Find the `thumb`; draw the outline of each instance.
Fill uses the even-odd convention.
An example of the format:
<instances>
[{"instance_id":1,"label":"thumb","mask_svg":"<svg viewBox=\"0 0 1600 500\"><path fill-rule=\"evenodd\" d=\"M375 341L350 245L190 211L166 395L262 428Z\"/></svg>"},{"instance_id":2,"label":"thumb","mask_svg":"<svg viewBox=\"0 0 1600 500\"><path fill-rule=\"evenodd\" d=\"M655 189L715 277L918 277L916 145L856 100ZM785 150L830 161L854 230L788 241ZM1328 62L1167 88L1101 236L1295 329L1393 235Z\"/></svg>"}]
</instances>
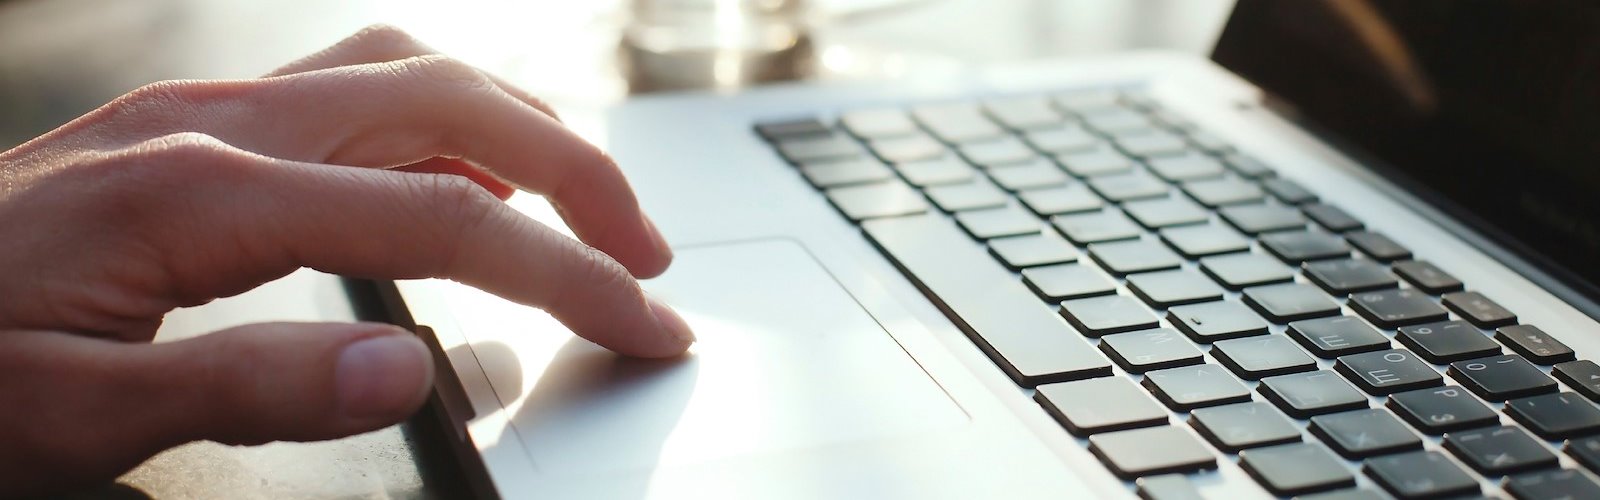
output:
<instances>
[{"instance_id":1,"label":"thumb","mask_svg":"<svg viewBox=\"0 0 1600 500\"><path fill-rule=\"evenodd\" d=\"M0 495L45 491L69 485L110 479L166 448L194 440L209 439L231 444L252 444L278 440L302 441L328 439L379 429L404 419L421 405L431 389L433 370L430 355L419 339L399 328L378 324L315 324L272 323L242 326L174 343L134 344L53 332L0 332L0 400L8 410L0 413L0 486Z\"/></svg>"},{"instance_id":2,"label":"thumb","mask_svg":"<svg viewBox=\"0 0 1600 500\"><path fill-rule=\"evenodd\" d=\"M230 444L253 444L277 440L303 441L329 439L378 429L405 419L425 401L432 384L433 370L429 351L418 338L395 326L367 323L357 324L267 323L234 328L183 341L149 346L140 365L132 369L166 373L173 385L155 402L188 416L171 419L175 427L162 429L159 422L153 432L195 439L209 439Z\"/></svg>"}]
</instances>

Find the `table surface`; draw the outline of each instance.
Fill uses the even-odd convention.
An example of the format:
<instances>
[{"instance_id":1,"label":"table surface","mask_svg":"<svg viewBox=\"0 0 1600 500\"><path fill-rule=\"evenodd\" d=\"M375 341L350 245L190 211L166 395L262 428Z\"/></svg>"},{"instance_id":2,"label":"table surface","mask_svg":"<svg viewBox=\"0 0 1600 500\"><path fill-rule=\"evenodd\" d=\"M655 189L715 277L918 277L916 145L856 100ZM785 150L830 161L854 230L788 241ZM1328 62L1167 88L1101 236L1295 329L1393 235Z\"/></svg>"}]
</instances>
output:
<instances>
[{"instance_id":1,"label":"table surface","mask_svg":"<svg viewBox=\"0 0 1600 500\"><path fill-rule=\"evenodd\" d=\"M248 78L323 47L369 24L397 25L442 51L495 72L549 101L581 135L603 129L602 110L639 90L643 68L618 54L620 34L628 23L627 0L565 1L470 0L447 2L415 0L277 0L143 0L135 3L85 0L0 0L0 150L25 141L144 83L175 78ZM1154 48L1202 54L1209 51L1233 2L1229 0L812 0L811 63L796 72L809 79L836 80L899 78L953 71L981 64ZM86 492L86 496L132 498L450 498L462 496L462 485L448 458L426 446L424 423L408 423L353 437L321 442L234 446L199 441L164 452L109 485ZM235 297L170 313L156 340L169 341L242 324L265 321L346 321L358 316L339 278L305 270ZM750 82L676 73L656 76L671 82L695 81L728 89Z\"/></svg>"}]
</instances>

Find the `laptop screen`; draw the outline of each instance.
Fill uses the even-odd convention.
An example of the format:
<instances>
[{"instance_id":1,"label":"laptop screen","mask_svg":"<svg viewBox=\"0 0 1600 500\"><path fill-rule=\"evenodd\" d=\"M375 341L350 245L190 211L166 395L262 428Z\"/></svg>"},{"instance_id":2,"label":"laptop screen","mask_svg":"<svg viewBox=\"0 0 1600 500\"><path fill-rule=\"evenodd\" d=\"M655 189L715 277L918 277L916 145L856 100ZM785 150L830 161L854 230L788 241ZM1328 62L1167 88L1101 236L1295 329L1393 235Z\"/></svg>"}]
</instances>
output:
<instances>
[{"instance_id":1,"label":"laptop screen","mask_svg":"<svg viewBox=\"0 0 1600 500\"><path fill-rule=\"evenodd\" d=\"M1600 282L1600 0L1324 0L1300 2L1240 0L1213 53L1213 59L1287 103L1295 116L1439 208L1462 219L1594 298Z\"/></svg>"}]
</instances>

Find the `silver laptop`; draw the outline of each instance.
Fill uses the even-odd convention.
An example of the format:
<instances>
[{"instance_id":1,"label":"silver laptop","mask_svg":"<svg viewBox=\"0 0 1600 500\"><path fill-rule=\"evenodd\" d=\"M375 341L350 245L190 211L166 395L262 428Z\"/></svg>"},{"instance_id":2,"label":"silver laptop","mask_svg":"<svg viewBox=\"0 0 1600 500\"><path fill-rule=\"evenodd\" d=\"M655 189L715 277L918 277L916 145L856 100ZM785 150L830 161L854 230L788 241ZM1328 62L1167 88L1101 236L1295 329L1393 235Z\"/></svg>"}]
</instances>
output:
<instances>
[{"instance_id":1,"label":"silver laptop","mask_svg":"<svg viewBox=\"0 0 1600 500\"><path fill-rule=\"evenodd\" d=\"M644 286L680 311L700 337L687 356L665 360L624 359L575 337L545 314L448 281L399 281L393 299L437 347L443 367L435 404L484 494L516 498L1180 498L1599 497L1600 435L1600 307L1600 202L1600 7L1584 2L1282 2L1240 0L1210 60L1156 53L990 68L954 80L772 87L732 95L690 94L634 99L615 111L600 142L618 159L678 256L669 272ZM537 199L513 200L531 216L555 220Z\"/></svg>"}]
</instances>

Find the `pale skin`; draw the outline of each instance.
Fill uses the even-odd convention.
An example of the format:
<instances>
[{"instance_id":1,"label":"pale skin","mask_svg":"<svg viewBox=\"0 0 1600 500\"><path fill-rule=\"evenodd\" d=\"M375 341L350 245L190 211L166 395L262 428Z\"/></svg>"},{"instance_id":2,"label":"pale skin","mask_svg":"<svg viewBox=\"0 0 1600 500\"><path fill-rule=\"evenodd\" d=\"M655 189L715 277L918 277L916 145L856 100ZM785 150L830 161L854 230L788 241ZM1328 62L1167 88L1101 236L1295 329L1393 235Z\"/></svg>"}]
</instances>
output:
<instances>
[{"instance_id":1,"label":"pale skin","mask_svg":"<svg viewBox=\"0 0 1600 500\"><path fill-rule=\"evenodd\" d=\"M423 343L401 329L381 324L281 323L247 325L176 342L150 343L165 313L236 294L301 268L375 279L448 278L548 311L578 335L625 355L662 358L681 354L694 340L689 328L670 308L644 294L636 280L664 272L672 251L639 206L618 167L604 153L567 130L544 103L494 77L432 51L394 28L374 27L257 80L162 82L141 88L0 157L0 387L0 496L47 493L109 480L164 449L199 439L235 444L331 439L390 426L414 412L425 401L433 374ZM509 208L502 201L517 188L549 197L580 241L573 240Z\"/></svg>"}]
</instances>

